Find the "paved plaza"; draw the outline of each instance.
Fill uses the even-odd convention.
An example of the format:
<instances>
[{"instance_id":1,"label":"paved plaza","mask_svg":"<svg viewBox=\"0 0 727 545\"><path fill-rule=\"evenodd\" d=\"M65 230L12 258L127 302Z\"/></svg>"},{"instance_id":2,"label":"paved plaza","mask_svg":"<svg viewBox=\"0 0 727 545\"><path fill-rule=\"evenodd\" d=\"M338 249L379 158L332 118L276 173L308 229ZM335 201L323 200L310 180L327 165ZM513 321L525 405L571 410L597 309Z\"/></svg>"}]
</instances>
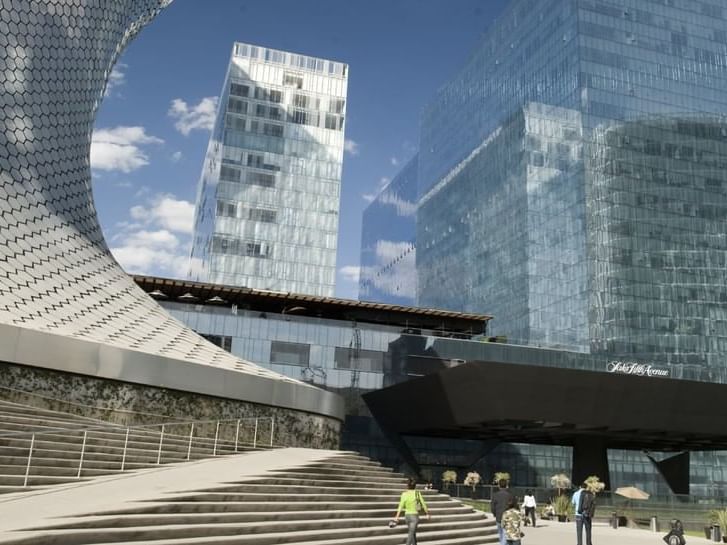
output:
<instances>
[{"instance_id":1,"label":"paved plaza","mask_svg":"<svg viewBox=\"0 0 727 545\"><path fill-rule=\"evenodd\" d=\"M595 523L593 529L593 545L663 545L662 537L668 532L662 531L657 533L646 530L641 530L625 528L614 529L605 523ZM561 523L553 521L547 521L539 520L537 528L525 527L525 536L522 541L524 545L576 545L575 522ZM697 545L713 543L705 538L686 536L687 545Z\"/></svg>"}]
</instances>

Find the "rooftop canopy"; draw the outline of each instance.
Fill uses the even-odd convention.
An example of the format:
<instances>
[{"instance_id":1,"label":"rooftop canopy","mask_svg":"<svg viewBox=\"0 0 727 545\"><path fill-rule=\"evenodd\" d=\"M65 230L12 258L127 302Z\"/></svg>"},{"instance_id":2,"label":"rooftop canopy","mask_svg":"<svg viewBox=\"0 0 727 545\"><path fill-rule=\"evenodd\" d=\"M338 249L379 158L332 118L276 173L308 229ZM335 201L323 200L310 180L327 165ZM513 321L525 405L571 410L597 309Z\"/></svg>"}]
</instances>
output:
<instances>
[{"instance_id":1,"label":"rooftop canopy","mask_svg":"<svg viewBox=\"0 0 727 545\"><path fill-rule=\"evenodd\" d=\"M145 276L134 276L135 282L146 292L158 299L199 304L220 305L236 305L240 308L266 312L312 316L333 319L398 326L403 328L440 330L453 333L474 334L483 334L491 317L487 315L460 313L451 311L403 306L380 303L248 288Z\"/></svg>"}]
</instances>

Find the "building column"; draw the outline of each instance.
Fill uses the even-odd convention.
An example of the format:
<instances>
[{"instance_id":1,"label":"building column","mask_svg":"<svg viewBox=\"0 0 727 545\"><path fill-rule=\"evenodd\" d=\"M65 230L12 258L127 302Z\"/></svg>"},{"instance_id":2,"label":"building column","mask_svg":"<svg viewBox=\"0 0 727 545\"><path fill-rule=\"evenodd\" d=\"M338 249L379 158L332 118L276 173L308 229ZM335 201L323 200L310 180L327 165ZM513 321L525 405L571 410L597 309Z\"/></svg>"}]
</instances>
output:
<instances>
[{"instance_id":1,"label":"building column","mask_svg":"<svg viewBox=\"0 0 727 545\"><path fill-rule=\"evenodd\" d=\"M605 484L606 490L611 490L610 477L606 444L602 439L593 437L578 438L573 446L572 457L572 483L577 486L581 484L588 476L595 475Z\"/></svg>"}]
</instances>

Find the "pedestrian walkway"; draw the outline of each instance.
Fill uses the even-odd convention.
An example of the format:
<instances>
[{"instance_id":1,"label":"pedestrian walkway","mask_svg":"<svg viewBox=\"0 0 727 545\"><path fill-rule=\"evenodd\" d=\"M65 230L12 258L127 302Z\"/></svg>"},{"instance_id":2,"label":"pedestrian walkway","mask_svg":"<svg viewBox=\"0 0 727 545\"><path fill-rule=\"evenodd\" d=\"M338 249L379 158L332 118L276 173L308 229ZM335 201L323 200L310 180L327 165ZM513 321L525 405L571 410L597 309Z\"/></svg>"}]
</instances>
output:
<instances>
[{"instance_id":1,"label":"pedestrian walkway","mask_svg":"<svg viewBox=\"0 0 727 545\"><path fill-rule=\"evenodd\" d=\"M662 537L667 534L667 530L656 533L646 530L623 528L614 529L605 523L594 523L592 534L593 545L663 545ZM525 536L523 540L523 545L576 545L576 531L574 522L567 523L539 520L536 528L524 527ZM702 538L686 536L687 545L705 545L713 542Z\"/></svg>"}]
</instances>

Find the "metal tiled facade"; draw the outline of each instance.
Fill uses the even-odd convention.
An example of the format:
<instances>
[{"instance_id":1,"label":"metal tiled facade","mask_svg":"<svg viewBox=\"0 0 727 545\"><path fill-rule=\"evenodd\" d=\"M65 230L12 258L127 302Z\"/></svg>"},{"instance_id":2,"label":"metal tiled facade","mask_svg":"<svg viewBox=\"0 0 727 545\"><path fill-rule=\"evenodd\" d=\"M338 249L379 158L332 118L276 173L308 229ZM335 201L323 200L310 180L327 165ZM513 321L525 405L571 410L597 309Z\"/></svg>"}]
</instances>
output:
<instances>
[{"instance_id":1,"label":"metal tiled facade","mask_svg":"<svg viewBox=\"0 0 727 545\"><path fill-rule=\"evenodd\" d=\"M286 394L278 400L292 409L306 398L299 408L312 409L329 394L242 360L208 343L163 310L134 284L114 260L103 238L92 199L89 154L93 124L111 69L128 42L170 2L163 0L14 0L0 4L0 112L0 315L0 359L31 365L41 360L83 373L105 372L122 381L128 368L155 364L167 368L175 362L219 367L244 374L250 386L282 384ZM251 392L253 401L273 404L274 396L263 396L264 388ZM149 380L154 380L155 371L140 371Z\"/></svg>"}]
</instances>

